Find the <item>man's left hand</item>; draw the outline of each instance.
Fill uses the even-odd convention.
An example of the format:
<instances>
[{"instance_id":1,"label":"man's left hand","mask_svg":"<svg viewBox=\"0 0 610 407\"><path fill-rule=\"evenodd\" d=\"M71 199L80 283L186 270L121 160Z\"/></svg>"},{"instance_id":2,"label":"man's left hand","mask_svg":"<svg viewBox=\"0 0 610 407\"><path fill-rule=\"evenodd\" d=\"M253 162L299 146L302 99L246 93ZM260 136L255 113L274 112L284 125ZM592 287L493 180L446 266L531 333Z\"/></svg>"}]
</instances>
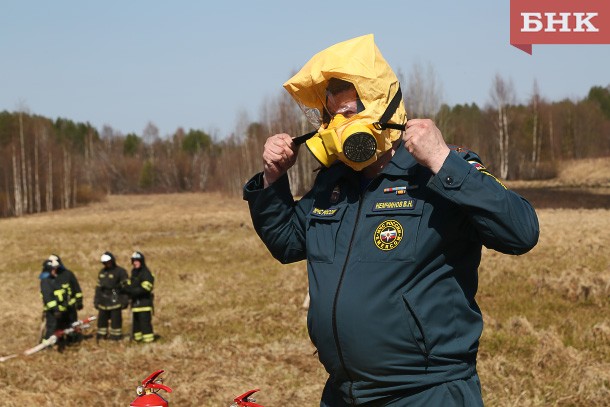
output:
<instances>
[{"instance_id":1,"label":"man's left hand","mask_svg":"<svg viewBox=\"0 0 610 407\"><path fill-rule=\"evenodd\" d=\"M439 171L448 155L450 150L445 142L441 133L432 120L428 119L412 119L407 121L406 125L406 129L403 135L404 147L411 153L418 163L428 168L435 174Z\"/></svg>"}]
</instances>

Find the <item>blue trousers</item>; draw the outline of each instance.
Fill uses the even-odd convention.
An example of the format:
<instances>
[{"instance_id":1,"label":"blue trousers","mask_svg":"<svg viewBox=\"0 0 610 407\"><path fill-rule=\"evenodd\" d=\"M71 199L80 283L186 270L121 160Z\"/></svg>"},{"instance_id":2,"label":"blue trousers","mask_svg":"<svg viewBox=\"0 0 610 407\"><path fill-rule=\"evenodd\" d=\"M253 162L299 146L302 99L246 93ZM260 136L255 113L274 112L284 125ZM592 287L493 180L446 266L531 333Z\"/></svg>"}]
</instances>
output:
<instances>
[{"instance_id":1,"label":"blue trousers","mask_svg":"<svg viewBox=\"0 0 610 407\"><path fill-rule=\"evenodd\" d=\"M478 375L476 374L469 378L464 380L458 380L445 383L413 393L406 395L399 395L385 399L364 404L361 406L372 407L380 407L384 406L399 407L483 407L480 382ZM327 381L323 393L320 407L353 407L348 402L344 401L340 394L330 381Z\"/></svg>"}]
</instances>

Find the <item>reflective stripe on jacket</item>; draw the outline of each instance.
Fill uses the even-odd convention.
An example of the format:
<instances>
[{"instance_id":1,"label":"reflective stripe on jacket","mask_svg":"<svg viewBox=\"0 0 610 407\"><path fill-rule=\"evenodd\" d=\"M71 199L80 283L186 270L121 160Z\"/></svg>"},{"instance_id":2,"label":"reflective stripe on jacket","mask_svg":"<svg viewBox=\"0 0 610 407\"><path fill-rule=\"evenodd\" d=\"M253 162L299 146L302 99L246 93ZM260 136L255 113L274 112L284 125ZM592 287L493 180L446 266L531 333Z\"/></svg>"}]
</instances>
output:
<instances>
[{"instance_id":1,"label":"reflective stripe on jacket","mask_svg":"<svg viewBox=\"0 0 610 407\"><path fill-rule=\"evenodd\" d=\"M83 296L81 288L77 279L73 272L61 266L58 270L56 279L59 284L63 287L68 297L68 306L72 307L76 305L77 302L82 302L82 298Z\"/></svg>"},{"instance_id":2,"label":"reflective stripe on jacket","mask_svg":"<svg viewBox=\"0 0 610 407\"><path fill-rule=\"evenodd\" d=\"M40 284L41 296L43 304L43 311L66 311L68 306L68 296L65 290L55 278L49 277L41 280Z\"/></svg>"},{"instance_id":3,"label":"reflective stripe on jacket","mask_svg":"<svg viewBox=\"0 0 610 407\"><path fill-rule=\"evenodd\" d=\"M126 270L119 266L115 266L108 269L105 268L101 269L98 275L98 283L95 290L94 303L99 309L106 310L111 310L124 307L127 305L122 303L121 293L121 289L127 278L127 274Z\"/></svg>"},{"instance_id":4,"label":"reflective stripe on jacket","mask_svg":"<svg viewBox=\"0 0 610 407\"><path fill-rule=\"evenodd\" d=\"M146 265L142 265L139 269L132 269L129 283L125 288L125 290L131 299L132 312L140 312L146 307L148 311L152 311L153 302L154 276L150 271Z\"/></svg>"}]
</instances>

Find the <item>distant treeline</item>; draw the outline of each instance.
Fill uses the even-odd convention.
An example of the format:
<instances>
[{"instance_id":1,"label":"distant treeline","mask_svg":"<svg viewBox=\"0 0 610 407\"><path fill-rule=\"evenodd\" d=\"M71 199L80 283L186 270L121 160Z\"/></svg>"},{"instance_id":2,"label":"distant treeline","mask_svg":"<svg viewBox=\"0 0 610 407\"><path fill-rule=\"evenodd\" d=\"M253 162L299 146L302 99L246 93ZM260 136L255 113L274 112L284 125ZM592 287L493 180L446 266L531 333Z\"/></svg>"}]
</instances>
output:
<instances>
[{"instance_id":1,"label":"distant treeline","mask_svg":"<svg viewBox=\"0 0 610 407\"><path fill-rule=\"evenodd\" d=\"M204 131L178 129L172 136L160 137L154 124L150 123L141 134L122 134L105 125L100 132L88 123L78 123L62 118L55 120L21 111L0 113L0 216L5 217L68 208L101 199L108 194L183 192L188 191L218 191L235 195L240 194L243 183L254 173L262 169L261 155L265 139L272 134L282 132L297 136L312 130L295 103L283 94L261 106L260 121L250 122L245 115L239 120L234 135L221 139L215 139ZM497 76L491 91L491 105L483 107L472 104L449 106L444 103L429 113L423 105L406 104L410 117L434 117L447 142L467 147L479 153L487 167L502 179L532 179L554 177L557 162L562 160L610 156L610 86L591 88L586 98L576 101L547 102L539 95L536 86L527 104L516 104L511 86ZM302 147L297 164L289 173L294 193L301 194L311 185L318 164ZM419 97L408 89L405 93L406 103Z\"/></svg>"}]
</instances>

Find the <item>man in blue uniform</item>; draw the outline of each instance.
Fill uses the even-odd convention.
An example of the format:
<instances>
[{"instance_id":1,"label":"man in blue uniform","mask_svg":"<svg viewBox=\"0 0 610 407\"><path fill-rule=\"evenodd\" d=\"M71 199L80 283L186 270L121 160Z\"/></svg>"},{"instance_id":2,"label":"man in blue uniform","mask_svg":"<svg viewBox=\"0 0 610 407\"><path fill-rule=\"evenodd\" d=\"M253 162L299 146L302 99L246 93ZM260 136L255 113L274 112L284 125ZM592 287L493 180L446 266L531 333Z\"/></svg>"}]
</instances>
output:
<instances>
[{"instance_id":1,"label":"man in blue uniform","mask_svg":"<svg viewBox=\"0 0 610 407\"><path fill-rule=\"evenodd\" d=\"M295 164L298 150L297 141L285 133L269 137L263 151L263 172L254 176L244 187L244 198L248 201L255 229L274 257L284 264L307 259L311 301L308 316L308 331L329 376L320 406L475 406L483 404L476 368L476 359L483 318L475 299L482 245L507 254L523 254L536 245L540 228L532 206L490 174L473 151L447 145L435 124L429 119L407 119L398 82L374 44L372 35L340 43L318 54L284 86L311 117L311 110L316 109L321 120L318 132L306 142L309 149L323 166L311 191L296 203L292 197L286 171Z\"/></svg>"}]
</instances>

